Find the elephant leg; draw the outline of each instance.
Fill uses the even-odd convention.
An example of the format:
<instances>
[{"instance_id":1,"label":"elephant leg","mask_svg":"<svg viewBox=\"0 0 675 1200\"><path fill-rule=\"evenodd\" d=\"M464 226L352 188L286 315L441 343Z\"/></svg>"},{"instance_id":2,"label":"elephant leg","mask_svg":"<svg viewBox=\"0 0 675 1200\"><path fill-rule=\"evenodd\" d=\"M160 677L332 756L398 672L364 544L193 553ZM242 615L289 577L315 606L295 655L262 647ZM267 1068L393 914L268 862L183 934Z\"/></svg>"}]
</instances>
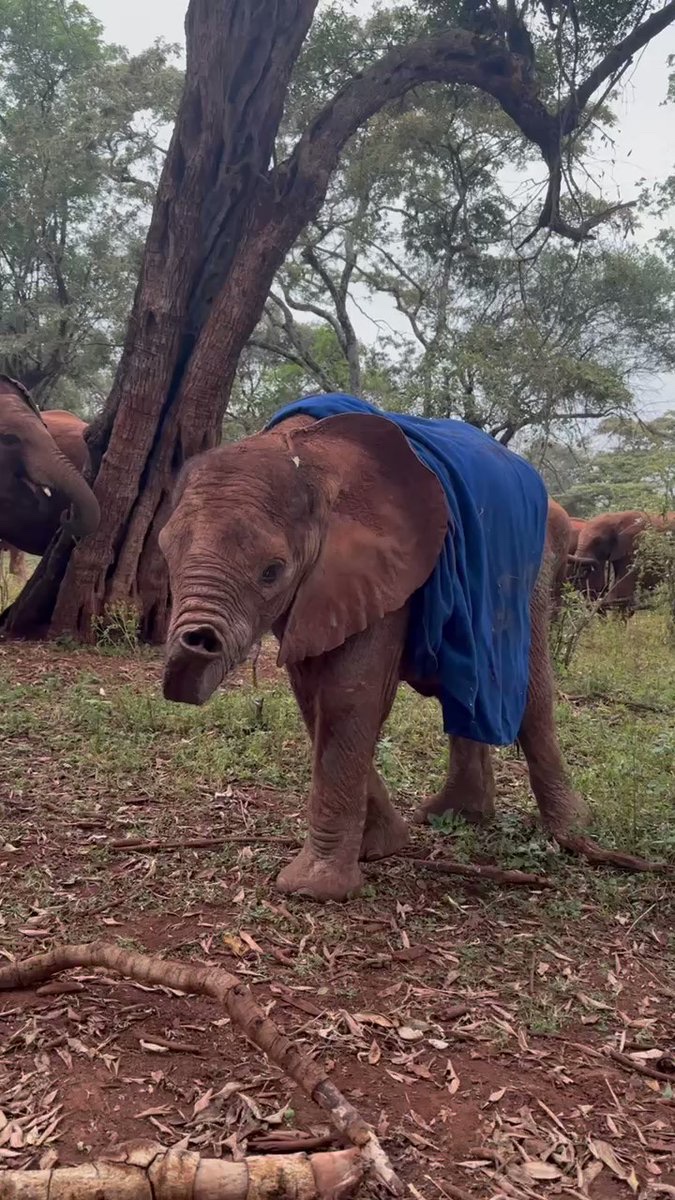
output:
<instances>
[{"instance_id":1,"label":"elephant leg","mask_svg":"<svg viewBox=\"0 0 675 1200\"><path fill-rule=\"evenodd\" d=\"M368 777L366 814L359 856L361 860L376 860L390 856L410 845L410 834L408 824L392 804L385 783L372 763ZM315 702L317 690L312 686L303 686L303 680L299 677L293 686L298 704L312 743L314 739L317 707Z\"/></svg>"},{"instance_id":2,"label":"elephant leg","mask_svg":"<svg viewBox=\"0 0 675 1200\"><path fill-rule=\"evenodd\" d=\"M536 585L532 603L529 685L525 711L518 739L527 761L531 786L539 808L544 827L556 836L569 834L586 820L586 809L583 801L572 789L568 781L555 726L554 708L555 688L548 640L549 605L545 566Z\"/></svg>"},{"instance_id":3,"label":"elephant leg","mask_svg":"<svg viewBox=\"0 0 675 1200\"><path fill-rule=\"evenodd\" d=\"M373 860L387 857L408 846L410 842L410 834L408 824L398 812L390 800L386 786L374 766L370 767L367 790L367 809L363 835L359 857L364 860Z\"/></svg>"},{"instance_id":4,"label":"elephant leg","mask_svg":"<svg viewBox=\"0 0 675 1200\"><path fill-rule=\"evenodd\" d=\"M651 862L619 851L607 850L582 833L588 815L585 803L568 782L554 723L554 681L549 652L547 595L539 580L533 601L532 616L532 636L530 660L530 681L526 708L518 739L527 760L531 785L537 801L544 826L563 848L587 858L589 862L599 865L611 865L630 871L664 870L664 864Z\"/></svg>"},{"instance_id":5,"label":"elephant leg","mask_svg":"<svg viewBox=\"0 0 675 1200\"><path fill-rule=\"evenodd\" d=\"M388 715L396 693L407 618L407 609L390 615L330 653L292 665L289 669L290 681L304 717L312 732L313 750L312 779L308 807L309 831L301 852L278 874L277 885L282 892L298 893L319 900L345 900L359 892L363 879L358 863L364 838L370 786L376 777L372 767L373 754L382 723ZM378 789L378 809L390 816Z\"/></svg>"},{"instance_id":6,"label":"elephant leg","mask_svg":"<svg viewBox=\"0 0 675 1200\"><path fill-rule=\"evenodd\" d=\"M459 737L451 737L449 768L446 782L440 791L421 803L415 812L414 819L416 823L423 824L451 812L461 816L468 822L475 824L489 822L495 816L495 785L489 746Z\"/></svg>"}]
</instances>

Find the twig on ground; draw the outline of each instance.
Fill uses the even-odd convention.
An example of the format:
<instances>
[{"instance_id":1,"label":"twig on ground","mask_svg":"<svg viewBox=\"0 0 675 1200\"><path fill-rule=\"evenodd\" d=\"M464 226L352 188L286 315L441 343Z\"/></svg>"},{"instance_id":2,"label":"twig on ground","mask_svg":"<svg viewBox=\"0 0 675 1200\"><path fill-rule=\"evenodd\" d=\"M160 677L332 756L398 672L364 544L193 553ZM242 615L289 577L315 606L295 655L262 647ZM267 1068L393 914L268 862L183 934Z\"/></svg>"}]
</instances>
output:
<instances>
[{"instance_id":1,"label":"twig on ground","mask_svg":"<svg viewBox=\"0 0 675 1200\"><path fill-rule=\"evenodd\" d=\"M112 851L121 851L140 852L144 851L161 852L176 851L184 849L202 849L225 846L231 844L247 844L251 843L270 844L289 847L299 847L301 843L297 839L292 837L257 835L242 835L210 837L170 841L155 840L127 839L116 840L105 843L96 844Z\"/></svg>"},{"instance_id":2,"label":"twig on ground","mask_svg":"<svg viewBox=\"0 0 675 1200\"><path fill-rule=\"evenodd\" d=\"M442 1185L439 1184L428 1175L425 1177L437 1187L440 1192L442 1197L446 1197L450 1200L473 1200L473 1198L463 1189L444 1180Z\"/></svg>"},{"instance_id":3,"label":"twig on ground","mask_svg":"<svg viewBox=\"0 0 675 1200\"><path fill-rule=\"evenodd\" d=\"M204 1055L201 1047L194 1043L179 1041L172 1041L155 1034L141 1033L137 1035L140 1042L156 1046L171 1052L194 1054L200 1056Z\"/></svg>"},{"instance_id":4,"label":"twig on ground","mask_svg":"<svg viewBox=\"0 0 675 1200\"><path fill-rule=\"evenodd\" d=\"M594 702L599 702L623 706L635 711L643 711L666 715L670 711L665 706L661 706L620 696L613 696L609 694L595 692L587 694L569 694L561 693L562 698L567 702L579 704L590 704Z\"/></svg>"},{"instance_id":5,"label":"twig on ground","mask_svg":"<svg viewBox=\"0 0 675 1200\"><path fill-rule=\"evenodd\" d=\"M288 1075L328 1116L335 1128L357 1147L371 1178L382 1184L394 1195L403 1195L403 1185L395 1173L373 1129L328 1078L322 1068L298 1049L263 1012L248 989L237 977L217 968L205 968L150 956L107 943L86 943L58 947L45 954L32 957L0 968L0 990L33 988L63 971L79 967L102 967L145 984L168 986L185 993L211 996L225 1007L234 1025L278 1067Z\"/></svg>"},{"instance_id":6,"label":"twig on ground","mask_svg":"<svg viewBox=\"0 0 675 1200\"><path fill-rule=\"evenodd\" d=\"M624 870L637 873L669 873L675 869L665 862L651 861L619 851L615 851L602 847L588 837L575 835L564 836L556 833L556 840L561 847L569 852L583 856L592 865L608 865L618 867Z\"/></svg>"},{"instance_id":7,"label":"twig on ground","mask_svg":"<svg viewBox=\"0 0 675 1200\"><path fill-rule=\"evenodd\" d=\"M36 989L36 995L41 996L54 996L72 994L80 992L84 990L84 985L74 980L72 981L57 981L46 984Z\"/></svg>"},{"instance_id":8,"label":"twig on ground","mask_svg":"<svg viewBox=\"0 0 675 1200\"><path fill-rule=\"evenodd\" d=\"M250 1149L257 1154L282 1154L303 1152L304 1153L324 1150L330 1147L336 1139L335 1135L327 1134L320 1136L301 1134L294 1136L284 1136L278 1133L271 1133L258 1136L252 1136L247 1139Z\"/></svg>"},{"instance_id":9,"label":"twig on ground","mask_svg":"<svg viewBox=\"0 0 675 1200\"><path fill-rule=\"evenodd\" d=\"M488 880L506 886L531 886L549 888L554 886L553 881L544 876L513 870L506 870L492 865L467 865L444 859L425 859L412 857L402 853L399 857L414 866L429 870L436 873L453 875L475 880Z\"/></svg>"}]
</instances>

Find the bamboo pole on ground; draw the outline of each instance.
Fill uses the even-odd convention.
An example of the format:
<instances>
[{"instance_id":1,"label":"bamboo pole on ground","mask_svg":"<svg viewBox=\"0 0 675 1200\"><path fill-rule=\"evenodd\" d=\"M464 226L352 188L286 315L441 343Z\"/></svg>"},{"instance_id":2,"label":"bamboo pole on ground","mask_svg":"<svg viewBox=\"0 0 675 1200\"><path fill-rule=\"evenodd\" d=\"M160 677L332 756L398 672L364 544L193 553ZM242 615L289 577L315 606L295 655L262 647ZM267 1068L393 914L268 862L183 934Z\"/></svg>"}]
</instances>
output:
<instances>
[{"instance_id":1,"label":"bamboo pole on ground","mask_svg":"<svg viewBox=\"0 0 675 1200\"><path fill-rule=\"evenodd\" d=\"M322 1068L298 1049L261 1010L250 991L237 977L217 968L206 968L150 956L102 942L56 947L50 952L0 967L0 990L35 988L59 972L80 967L102 967L147 985L167 986L186 993L210 996L223 1005L234 1023L253 1044L263 1051L269 1061L285 1072L326 1113L334 1127L357 1148L367 1177L386 1187L390 1194L400 1197L404 1192L403 1185L395 1173L373 1129L328 1078ZM55 1193L50 1192L50 1200L56 1200ZM1 1190L0 1200L6 1200Z\"/></svg>"},{"instance_id":2,"label":"bamboo pole on ground","mask_svg":"<svg viewBox=\"0 0 675 1200\"><path fill-rule=\"evenodd\" d=\"M153 1141L138 1141L121 1147L96 1161L75 1166L32 1171L10 1170L0 1172L0 1200L271 1200L345 1200L354 1196L365 1175L365 1168L357 1148L326 1153L255 1157L236 1163L204 1158L195 1153L175 1148L167 1150Z\"/></svg>"}]
</instances>

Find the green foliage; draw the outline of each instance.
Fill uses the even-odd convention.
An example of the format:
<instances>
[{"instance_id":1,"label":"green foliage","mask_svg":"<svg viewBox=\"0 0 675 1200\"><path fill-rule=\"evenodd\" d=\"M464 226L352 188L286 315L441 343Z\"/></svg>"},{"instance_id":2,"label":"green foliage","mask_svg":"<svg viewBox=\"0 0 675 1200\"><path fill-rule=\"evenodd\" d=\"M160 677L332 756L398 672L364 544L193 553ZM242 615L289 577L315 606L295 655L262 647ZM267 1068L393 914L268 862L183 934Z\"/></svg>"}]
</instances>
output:
<instances>
[{"instance_id":1,"label":"green foliage","mask_svg":"<svg viewBox=\"0 0 675 1200\"><path fill-rule=\"evenodd\" d=\"M136 57L103 41L102 28L85 6L73 0L0 0L0 361L3 368L33 388L42 406L66 406L87 412L104 394L121 339L137 276L148 203L152 198L162 156L159 140L175 109L182 75L170 64L176 49L160 42Z\"/></svg>"},{"instance_id":2,"label":"green foliage","mask_svg":"<svg viewBox=\"0 0 675 1200\"><path fill-rule=\"evenodd\" d=\"M639 598L642 603L650 603L654 606L664 608L668 616L670 641L675 645L675 512L672 512L666 528L646 530L639 538L635 562L637 570Z\"/></svg>"},{"instance_id":3,"label":"green foliage","mask_svg":"<svg viewBox=\"0 0 675 1200\"><path fill-rule=\"evenodd\" d=\"M599 428L606 445L594 452L582 449L572 452L555 443L533 442L529 454L540 465L552 491L571 515L585 517L600 511L615 511L643 509L657 514L675 510L675 412L669 412L651 422L623 419L605 422Z\"/></svg>"},{"instance_id":4,"label":"green foliage","mask_svg":"<svg viewBox=\"0 0 675 1200\"><path fill-rule=\"evenodd\" d=\"M115 654L133 654L140 650L139 627L139 611L135 605L119 603L113 606L108 606L100 617L93 618L92 629L95 643L101 652Z\"/></svg>"},{"instance_id":5,"label":"green foliage","mask_svg":"<svg viewBox=\"0 0 675 1200\"><path fill-rule=\"evenodd\" d=\"M670 369L675 362L675 270L663 257L607 236L579 249L550 244L532 254L513 250L536 223L540 196L523 205L521 179L533 171L533 150L491 97L465 87L433 86L417 90L378 113L347 146L319 218L303 235L275 281L275 292L254 339L255 387L248 387L248 427L293 393L348 388L390 408L466 419L508 442L520 431L541 430L547 440L559 437L563 427L632 411L636 375ZM344 83L394 44L456 23L472 29L484 6L455 1L381 8L364 20L336 2L316 18L294 73L278 150L284 154L325 100L326 92ZM636 7L618 14L608 5L588 8L586 34L596 51L604 44L611 8L615 26L628 27L637 15ZM551 55L551 30L543 9L526 5L523 11L539 53ZM374 313L372 344L358 346L356 312ZM570 149L569 171L590 148L589 132ZM550 20L571 32L571 9L553 7ZM577 199L590 212L603 202L578 190ZM612 114L604 107L594 115L599 127L611 124ZM252 370L250 354L242 366L239 394ZM502 27L491 34L509 39Z\"/></svg>"}]
</instances>

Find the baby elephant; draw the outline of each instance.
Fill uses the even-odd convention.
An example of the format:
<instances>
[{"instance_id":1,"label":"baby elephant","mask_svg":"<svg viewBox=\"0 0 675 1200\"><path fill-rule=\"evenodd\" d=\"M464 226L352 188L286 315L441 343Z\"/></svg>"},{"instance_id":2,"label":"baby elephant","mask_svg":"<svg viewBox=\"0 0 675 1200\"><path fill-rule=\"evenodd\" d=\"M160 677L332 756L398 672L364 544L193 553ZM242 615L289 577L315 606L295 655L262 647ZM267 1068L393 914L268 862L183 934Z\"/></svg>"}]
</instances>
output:
<instances>
[{"instance_id":1,"label":"baby elephant","mask_svg":"<svg viewBox=\"0 0 675 1200\"><path fill-rule=\"evenodd\" d=\"M539 476L529 464L469 425L384 414L362 401L339 395L308 398L280 412L266 431L191 459L177 484L173 511L159 539L169 567L173 608L167 643L164 692L167 699L202 705L266 632L272 630L314 747L308 834L301 852L278 876L278 888L324 900L355 896L363 880L358 861L389 856L409 843L408 827L393 806L372 761L377 739L401 680L440 700L451 747L449 775L443 789L418 809L418 822L452 810L471 820L488 819L494 812L494 782L487 744L521 743L545 828L562 839L583 817L582 802L568 787L553 721L553 684L547 637L551 583L566 563L570 522L561 508L548 500Z\"/></svg>"}]
</instances>

